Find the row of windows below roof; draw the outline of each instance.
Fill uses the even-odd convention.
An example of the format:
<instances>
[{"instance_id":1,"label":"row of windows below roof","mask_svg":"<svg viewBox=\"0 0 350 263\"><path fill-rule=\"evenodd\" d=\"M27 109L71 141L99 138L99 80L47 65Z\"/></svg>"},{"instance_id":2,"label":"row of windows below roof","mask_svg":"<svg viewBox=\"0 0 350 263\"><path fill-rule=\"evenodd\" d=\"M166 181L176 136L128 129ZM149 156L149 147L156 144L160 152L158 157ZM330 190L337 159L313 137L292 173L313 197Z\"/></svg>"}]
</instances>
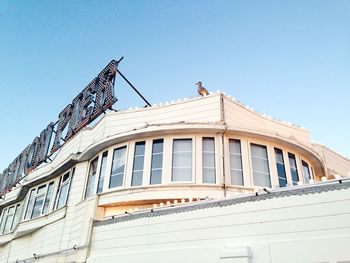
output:
<instances>
[{"instance_id":1,"label":"row of windows below roof","mask_svg":"<svg viewBox=\"0 0 350 263\"><path fill-rule=\"evenodd\" d=\"M225 165L229 167L229 177L221 181L217 164L220 159L220 155L217 150L219 141L214 137L201 137L199 138L172 138L166 145L164 139L159 139L143 141L138 141L102 152L91 161L86 182L85 198L112 188L123 188L174 183L187 183L224 184L251 187L257 186L264 187L282 187L299 184L300 182L307 183L314 178L312 167L298 155L273 146L253 143L245 141L245 146L249 148L244 151L249 154L242 154L242 141L238 139L228 139L228 160ZM200 156L201 165L195 165L196 156ZM195 179L197 173L201 174L200 181ZM269 153L268 148L274 152L273 156ZM199 153L196 149L202 149ZM276 178L271 177L272 173Z\"/></svg>"},{"instance_id":2,"label":"row of windows below roof","mask_svg":"<svg viewBox=\"0 0 350 263\"><path fill-rule=\"evenodd\" d=\"M191 138L183 138L159 139L131 142L103 151L90 161L85 187L84 198L90 197L96 193L100 193L109 189L115 189L153 185L162 185L170 183L195 183L194 177L198 171L201 175L201 183L209 185L221 185L223 181L218 172L218 164L221 160L219 139L212 137L193 137ZM224 146L227 150L229 160L225 162L229 173L229 178L224 184L247 187L258 186L263 187L295 185L300 182L300 174L302 174L303 182L307 183L314 178L312 169L306 161L301 159L298 155L273 146L254 143L241 139L228 138ZM29 191L23 205L19 203L2 209L0 221L0 235L13 231L19 221L33 219L45 215L66 205L72 177L75 169L71 169L58 178L32 188ZM165 169L171 174L165 183ZM196 165L195 158L199 158L201 165ZM273 179L271 175L272 170L277 178ZM276 181L277 185L271 182ZM128 178L128 184L125 183Z\"/></svg>"}]
</instances>

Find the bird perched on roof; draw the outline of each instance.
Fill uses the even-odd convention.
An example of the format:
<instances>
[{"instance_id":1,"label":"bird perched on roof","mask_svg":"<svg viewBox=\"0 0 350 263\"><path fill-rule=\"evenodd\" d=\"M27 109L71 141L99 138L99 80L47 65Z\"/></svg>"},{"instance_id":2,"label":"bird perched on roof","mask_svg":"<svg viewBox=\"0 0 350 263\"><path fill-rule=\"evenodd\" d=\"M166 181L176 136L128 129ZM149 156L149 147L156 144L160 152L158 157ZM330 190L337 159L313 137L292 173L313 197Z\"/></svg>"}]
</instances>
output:
<instances>
[{"instance_id":1,"label":"bird perched on roof","mask_svg":"<svg viewBox=\"0 0 350 263\"><path fill-rule=\"evenodd\" d=\"M206 88L205 89L202 85L202 82L200 81L196 83L197 87L198 94L201 96L205 96L209 95L209 93Z\"/></svg>"}]
</instances>

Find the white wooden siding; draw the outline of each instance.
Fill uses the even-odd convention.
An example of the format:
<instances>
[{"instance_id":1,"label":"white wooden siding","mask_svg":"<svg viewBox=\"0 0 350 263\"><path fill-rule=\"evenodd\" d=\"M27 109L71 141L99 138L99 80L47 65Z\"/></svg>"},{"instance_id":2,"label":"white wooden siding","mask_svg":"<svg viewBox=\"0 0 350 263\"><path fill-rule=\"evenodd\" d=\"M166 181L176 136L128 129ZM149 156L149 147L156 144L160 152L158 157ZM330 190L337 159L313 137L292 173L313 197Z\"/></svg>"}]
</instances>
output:
<instances>
[{"instance_id":1,"label":"white wooden siding","mask_svg":"<svg viewBox=\"0 0 350 263\"><path fill-rule=\"evenodd\" d=\"M247 245L252 251L252 262L266 263L325 262L331 258L333 263L337 260L350 260L350 251L345 247L350 241L350 189L297 196L292 196L239 204L232 206L212 208L149 218L145 218L103 226L94 226L91 253L88 262L164 262L173 263L185 260L184 262L220 262L220 254ZM226 262L242 262L240 261L222 261Z\"/></svg>"}]
</instances>

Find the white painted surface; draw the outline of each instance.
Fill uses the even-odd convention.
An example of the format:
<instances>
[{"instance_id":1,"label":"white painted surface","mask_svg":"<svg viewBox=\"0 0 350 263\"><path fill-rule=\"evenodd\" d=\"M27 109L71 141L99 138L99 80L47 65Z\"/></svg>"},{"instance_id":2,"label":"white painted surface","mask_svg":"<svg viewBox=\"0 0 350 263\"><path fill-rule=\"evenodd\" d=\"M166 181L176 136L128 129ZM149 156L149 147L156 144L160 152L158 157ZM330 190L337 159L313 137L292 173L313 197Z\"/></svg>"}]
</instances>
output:
<instances>
[{"instance_id":1,"label":"white painted surface","mask_svg":"<svg viewBox=\"0 0 350 263\"><path fill-rule=\"evenodd\" d=\"M211 208L150 218L145 218L103 226L94 227L89 262L165 262L171 263L180 262L232 262L285 263L306 262L310 263L321 262L337 262L350 260L350 251L347 247L350 243L350 189L296 196L292 196L238 204L232 206Z\"/></svg>"}]
</instances>

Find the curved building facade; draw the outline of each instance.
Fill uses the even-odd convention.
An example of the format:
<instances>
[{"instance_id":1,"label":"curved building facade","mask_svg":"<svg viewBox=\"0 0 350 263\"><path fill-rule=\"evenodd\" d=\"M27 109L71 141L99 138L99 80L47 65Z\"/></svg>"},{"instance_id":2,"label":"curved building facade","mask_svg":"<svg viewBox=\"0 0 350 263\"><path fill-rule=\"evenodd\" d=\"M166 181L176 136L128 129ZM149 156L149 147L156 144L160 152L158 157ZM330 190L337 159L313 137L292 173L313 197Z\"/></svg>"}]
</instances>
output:
<instances>
[{"instance_id":1,"label":"curved building facade","mask_svg":"<svg viewBox=\"0 0 350 263\"><path fill-rule=\"evenodd\" d=\"M289 254L288 243L283 248L282 243L303 240L309 245L310 233L320 240L324 237L343 238L341 242L349 241L348 211L342 210L329 214L350 197L347 178L350 172L350 161L320 144L312 143L306 129L260 114L222 93L138 109L108 113L92 127L85 128L62 146L51 162L40 165L1 199L0 240L0 262L115 262L120 259L129 262L177 262L181 260L197 262L292 262L292 258L281 260L281 254ZM350 254L329 249L329 255L341 255L340 262L350 262ZM327 220L339 214L332 233L326 231ZM281 234L277 230L291 227L291 234ZM339 262L333 261L315 261L310 252L310 258L304 262ZM301 253L304 247L302 242L298 242ZM304 219L294 217L304 213ZM318 230L313 229L313 219ZM255 226L260 223L262 228Z\"/></svg>"}]
</instances>

